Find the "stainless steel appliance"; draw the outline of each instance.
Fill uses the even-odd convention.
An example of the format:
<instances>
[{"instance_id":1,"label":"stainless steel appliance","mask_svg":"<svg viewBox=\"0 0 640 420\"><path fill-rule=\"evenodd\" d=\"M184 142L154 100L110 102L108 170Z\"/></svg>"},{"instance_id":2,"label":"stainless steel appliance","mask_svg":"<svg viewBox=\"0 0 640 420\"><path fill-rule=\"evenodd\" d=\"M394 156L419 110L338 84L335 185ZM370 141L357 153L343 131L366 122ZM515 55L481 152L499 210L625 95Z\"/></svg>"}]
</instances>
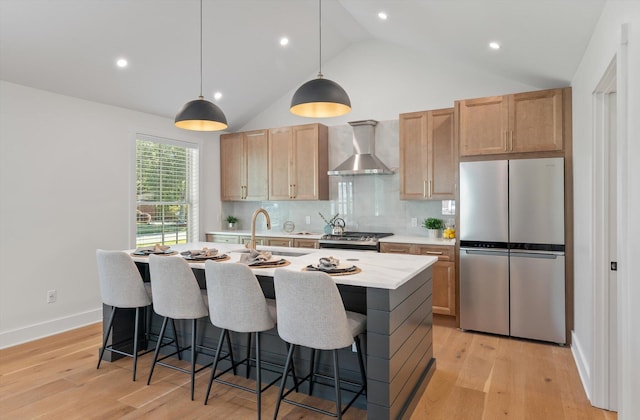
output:
<instances>
[{"instance_id":1,"label":"stainless steel appliance","mask_svg":"<svg viewBox=\"0 0 640 420\"><path fill-rule=\"evenodd\" d=\"M356 250L379 251L379 239L394 235L390 233L361 232L346 232L346 231L339 235L329 234L323 235L319 241L319 247L322 248L347 249Z\"/></svg>"},{"instance_id":2,"label":"stainless steel appliance","mask_svg":"<svg viewBox=\"0 0 640 420\"><path fill-rule=\"evenodd\" d=\"M560 343L565 343L564 196L564 162L562 158L546 158L471 162L461 162L460 167L460 327L466 329Z\"/></svg>"}]
</instances>

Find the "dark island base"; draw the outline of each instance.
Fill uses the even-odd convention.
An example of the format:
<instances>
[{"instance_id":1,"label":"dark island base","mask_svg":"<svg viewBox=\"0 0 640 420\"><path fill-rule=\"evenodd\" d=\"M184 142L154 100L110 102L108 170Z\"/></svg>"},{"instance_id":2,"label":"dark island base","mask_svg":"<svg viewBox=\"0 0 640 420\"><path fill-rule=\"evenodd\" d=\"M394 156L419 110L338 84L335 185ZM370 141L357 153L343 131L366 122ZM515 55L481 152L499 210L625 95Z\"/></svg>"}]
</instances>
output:
<instances>
[{"instance_id":1,"label":"dark island base","mask_svg":"<svg viewBox=\"0 0 640 420\"><path fill-rule=\"evenodd\" d=\"M367 394L358 398L353 405L368 410L368 419L388 419L403 418L412 412L435 370L432 341L431 280L431 268L427 268L396 290L338 285L346 309L366 314L368 318L366 335L363 340L363 347L366 354ZM261 335L262 360L283 364L286 354L286 349L275 329ZM134 310L119 310L115 320L113 336L109 343L125 341L121 348L132 350L132 343L125 343L133 335ZM339 352L341 378L357 382L360 378L356 354L349 347ZM220 331L205 317L198 324L199 341L214 353ZM295 355L296 370L300 378L310 370L310 349L297 349ZM247 353L248 335L231 333L235 359L242 359ZM140 325L141 339L147 329L156 334L160 328L160 318L153 314L146 320L141 316ZM190 341L190 324L184 321L176 321L179 342L185 347ZM332 400L335 394L332 387L319 384L314 387L314 396ZM269 299L274 297L273 278L264 276L257 276L265 294ZM319 352L319 369L324 372L332 372L330 352ZM205 289L204 270L193 269L201 288ZM149 281L148 264L137 263L145 281ZM200 365L211 362L211 356L200 353L197 360ZM103 306L104 329L111 313L111 307ZM264 372L262 380L266 383L277 377L277 373ZM108 362L122 356L107 352L104 357ZM238 375L245 375L245 366L239 368ZM346 402L350 397L351 393L343 393ZM143 349L147 343L142 339L140 345ZM172 352L172 347L167 346L165 353ZM225 361L219 369L229 366ZM300 392L308 392L306 385ZM148 372L138 372L144 377ZM288 387L293 385L289 379ZM183 356L190 357L188 352Z\"/></svg>"}]
</instances>

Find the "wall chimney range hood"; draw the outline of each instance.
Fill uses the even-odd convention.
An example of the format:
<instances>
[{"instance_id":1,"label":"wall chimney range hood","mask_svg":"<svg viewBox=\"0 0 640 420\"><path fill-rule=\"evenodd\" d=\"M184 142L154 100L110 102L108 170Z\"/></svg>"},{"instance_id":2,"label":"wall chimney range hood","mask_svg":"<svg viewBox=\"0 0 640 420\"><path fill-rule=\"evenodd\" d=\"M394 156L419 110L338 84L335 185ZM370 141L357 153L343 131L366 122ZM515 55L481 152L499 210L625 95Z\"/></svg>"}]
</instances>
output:
<instances>
[{"instance_id":1,"label":"wall chimney range hood","mask_svg":"<svg viewBox=\"0 0 640 420\"><path fill-rule=\"evenodd\" d=\"M354 154L333 170L328 171L328 175L358 175L381 174L393 174L394 172L387 167L380 159L375 156L375 127L378 121L372 120L364 120L360 121L348 122L353 128L353 144Z\"/></svg>"}]
</instances>

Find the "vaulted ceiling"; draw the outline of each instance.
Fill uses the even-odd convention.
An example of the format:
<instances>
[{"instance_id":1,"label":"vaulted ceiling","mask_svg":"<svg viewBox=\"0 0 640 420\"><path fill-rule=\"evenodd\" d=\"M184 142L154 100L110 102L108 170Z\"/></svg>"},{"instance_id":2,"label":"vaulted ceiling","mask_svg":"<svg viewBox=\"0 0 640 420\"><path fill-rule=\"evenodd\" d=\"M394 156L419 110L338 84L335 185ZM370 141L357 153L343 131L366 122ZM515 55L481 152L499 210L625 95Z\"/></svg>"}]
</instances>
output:
<instances>
[{"instance_id":1,"label":"vaulted ceiling","mask_svg":"<svg viewBox=\"0 0 640 420\"><path fill-rule=\"evenodd\" d=\"M172 118L184 103L197 97L200 89L199 0L0 0L0 79L7 81L89 100ZM463 58L466 64L539 88L567 85L573 76L606 0L324 0L322 7L322 62L327 62L357 42L377 40L413 50L418 54L441 55L449 59ZM214 101L213 92L222 92L222 98L216 101L226 114L232 130L240 128L266 107L315 75L318 70L318 0L203 0L203 91L205 98ZM129 61L128 68L118 68L114 62L122 56ZM499 41L503 47L497 51L488 49L489 41ZM377 16L381 10L389 16L384 22ZM279 42L284 35L290 43L283 48Z\"/></svg>"}]
</instances>

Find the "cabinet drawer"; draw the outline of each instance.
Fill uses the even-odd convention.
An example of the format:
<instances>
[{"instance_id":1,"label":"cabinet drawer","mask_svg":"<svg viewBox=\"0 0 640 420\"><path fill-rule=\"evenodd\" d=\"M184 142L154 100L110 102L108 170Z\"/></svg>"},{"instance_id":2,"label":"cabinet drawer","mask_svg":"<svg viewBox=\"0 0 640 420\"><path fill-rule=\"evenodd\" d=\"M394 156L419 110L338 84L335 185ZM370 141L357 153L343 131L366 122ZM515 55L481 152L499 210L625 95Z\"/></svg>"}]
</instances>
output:
<instances>
[{"instance_id":1,"label":"cabinet drawer","mask_svg":"<svg viewBox=\"0 0 640 420\"><path fill-rule=\"evenodd\" d=\"M205 237L207 242L227 243L236 244L240 243L239 238L239 236L235 235L231 235L211 234L206 234Z\"/></svg>"},{"instance_id":2,"label":"cabinet drawer","mask_svg":"<svg viewBox=\"0 0 640 420\"><path fill-rule=\"evenodd\" d=\"M266 238L262 237L256 237L255 239L256 241L256 245L266 245ZM251 237L249 236L243 236L241 239L241 243L245 245L246 245L251 241Z\"/></svg>"},{"instance_id":3,"label":"cabinet drawer","mask_svg":"<svg viewBox=\"0 0 640 420\"><path fill-rule=\"evenodd\" d=\"M450 246L419 245L415 244L413 246L412 253L418 255L422 255L437 256L439 261L455 261L454 247Z\"/></svg>"},{"instance_id":4,"label":"cabinet drawer","mask_svg":"<svg viewBox=\"0 0 640 420\"><path fill-rule=\"evenodd\" d=\"M391 243L385 242L380 244L380 252L385 253L394 253L411 254L411 250L412 244L396 243Z\"/></svg>"},{"instance_id":5,"label":"cabinet drawer","mask_svg":"<svg viewBox=\"0 0 640 420\"><path fill-rule=\"evenodd\" d=\"M319 241L314 239L295 239L294 242L294 247L305 248L310 248L315 249L319 248Z\"/></svg>"},{"instance_id":6,"label":"cabinet drawer","mask_svg":"<svg viewBox=\"0 0 640 420\"><path fill-rule=\"evenodd\" d=\"M272 246L293 247L293 239L283 238L267 238L266 240L266 244L270 246Z\"/></svg>"}]
</instances>

